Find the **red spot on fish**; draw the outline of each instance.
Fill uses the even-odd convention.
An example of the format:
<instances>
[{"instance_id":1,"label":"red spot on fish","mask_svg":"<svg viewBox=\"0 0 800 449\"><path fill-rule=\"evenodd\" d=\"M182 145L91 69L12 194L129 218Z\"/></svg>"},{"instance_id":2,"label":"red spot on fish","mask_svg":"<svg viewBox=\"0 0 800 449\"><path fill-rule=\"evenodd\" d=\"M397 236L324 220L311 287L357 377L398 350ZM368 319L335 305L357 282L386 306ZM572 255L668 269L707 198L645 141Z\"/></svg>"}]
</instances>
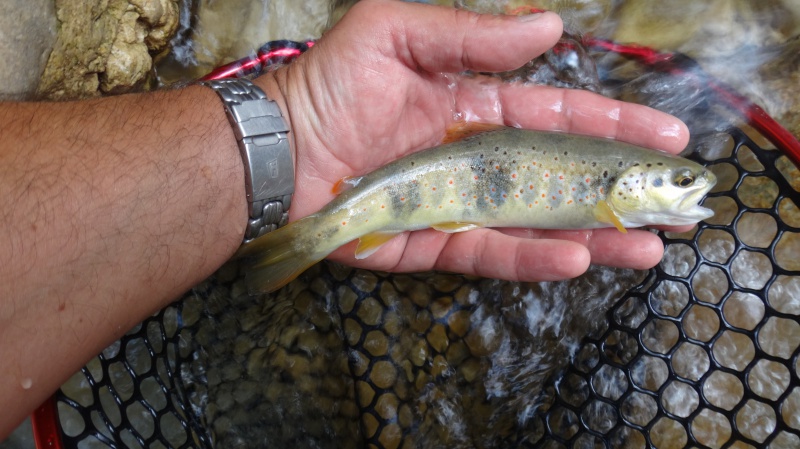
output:
<instances>
[{"instance_id":1,"label":"red spot on fish","mask_svg":"<svg viewBox=\"0 0 800 449\"><path fill-rule=\"evenodd\" d=\"M477 199L477 195L473 195L473 199Z\"/></svg>"},{"instance_id":2,"label":"red spot on fish","mask_svg":"<svg viewBox=\"0 0 800 449\"><path fill-rule=\"evenodd\" d=\"M496 190L496 188L492 187L491 190L493 192L497 191Z\"/></svg>"},{"instance_id":3,"label":"red spot on fish","mask_svg":"<svg viewBox=\"0 0 800 449\"><path fill-rule=\"evenodd\" d=\"M591 181L591 179L587 177L585 180L586 183L590 183Z\"/></svg>"},{"instance_id":4,"label":"red spot on fish","mask_svg":"<svg viewBox=\"0 0 800 449\"><path fill-rule=\"evenodd\" d=\"M533 184L530 184L529 187L530 190L533 190L534 187Z\"/></svg>"},{"instance_id":5,"label":"red spot on fish","mask_svg":"<svg viewBox=\"0 0 800 449\"><path fill-rule=\"evenodd\" d=\"M532 204L529 203L528 206L530 208L532 208Z\"/></svg>"},{"instance_id":6,"label":"red spot on fish","mask_svg":"<svg viewBox=\"0 0 800 449\"><path fill-rule=\"evenodd\" d=\"M561 189L560 191L559 189L558 194L562 195L563 193Z\"/></svg>"},{"instance_id":7,"label":"red spot on fish","mask_svg":"<svg viewBox=\"0 0 800 449\"><path fill-rule=\"evenodd\" d=\"M576 189L575 187L571 187L573 188L571 189L573 192L577 190Z\"/></svg>"},{"instance_id":8,"label":"red spot on fish","mask_svg":"<svg viewBox=\"0 0 800 449\"><path fill-rule=\"evenodd\" d=\"M546 196L544 193L540 196L543 198L547 197Z\"/></svg>"},{"instance_id":9,"label":"red spot on fish","mask_svg":"<svg viewBox=\"0 0 800 449\"><path fill-rule=\"evenodd\" d=\"M454 182L453 180L449 180L449 184L451 185L455 183Z\"/></svg>"},{"instance_id":10,"label":"red spot on fish","mask_svg":"<svg viewBox=\"0 0 800 449\"><path fill-rule=\"evenodd\" d=\"M466 193L462 193L462 197L466 197L468 195Z\"/></svg>"},{"instance_id":11,"label":"red spot on fish","mask_svg":"<svg viewBox=\"0 0 800 449\"><path fill-rule=\"evenodd\" d=\"M381 208L384 209L385 207L385 205L381 205Z\"/></svg>"},{"instance_id":12,"label":"red spot on fish","mask_svg":"<svg viewBox=\"0 0 800 449\"><path fill-rule=\"evenodd\" d=\"M567 204L572 204L573 202L573 200L569 200L568 199Z\"/></svg>"},{"instance_id":13,"label":"red spot on fish","mask_svg":"<svg viewBox=\"0 0 800 449\"><path fill-rule=\"evenodd\" d=\"M560 180L563 180L565 178L563 177L565 176L561 175L559 177Z\"/></svg>"},{"instance_id":14,"label":"red spot on fish","mask_svg":"<svg viewBox=\"0 0 800 449\"><path fill-rule=\"evenodd\" d=\"M535 166L537 165L537 162L532 162L532 165Z\"/></svg>"},{"instance_id":15,"label":"red spot on fish","mask_svg":"<svg viewBox=\"0 0 800 449\"><path fill-rule=\"evenodd\" d=\"M516 179L517 175L518 174L514 173L510 176L515 179Z\"/></svg>"},{"instance_id":16,"label":"red spot on fish","mask_svg":"<svg viewBox=\"0 0 800 449\"><path fill-rule=\"evenodd\" d=\"M490 199L489 201L490 203L494 203L493 199Z\"/></svg>"},{"instance_id":17,"label":"red spot on fish","mask_svg":"<svg viewBox=\"0 0 800 449\"><path fill-rule=\"evenodd\" d=\"M432 187L432 190L435 191L436 191L436 187Z\"/></svg>"},{"instance_id":18,"label":"red spot on fish","mask_svg":"<svg viewBox=\"0 0 800 449\"><path fill-rule=\"evenodd\" d=\"M495 169L498 170L500 169L500 166L499 165L495 165Z\"/></svg>"},{"instance_id":19,"label":"red spot on fish","mask_svg":"<svg viewBox=\"0 0 800 449\"><path fill-rule=\"evenodd\" d=\"M549 173L545 173L544 177L546 178L550 176Z\"/></svg>"},{"instance_id":20,"label":"red spot on fish","mask_svg":"<svg viewBox=\"0 0 800 449\"><path fill-rule=\"evenodd\" d=\"M401 201L405 201L405 197L401 197L400 199Z\"/></svg>"},{"instance_id":21,"label":"red spot on fish","mask_svg":"<svg viewBox=\"0 0 800 449\"><path fill-rule=\"evenodd\" d=\"M503 198L507 198L507 195L505 194L502 195Z\"/></svg>"},{"instance_id":22,"label":"red spot on fish","mask_svg":"<svg viewBox=\"0 0 800 449\"><path fill-rule=\"evenodd\" d=\"M553 195L552 198L554 200L556 200L556 196Z\"/></svg>"},{"instance_id":23,"label":"red spot on fish","mask_svg":"<svg viewBox=\"0 0 800 449\"><path fill-rule=\"evenodd\" d=\"M518 198L519 198L519 194L515 194L515 197Z\"/></svg>"},{"instance_id":24,"label":"red spot on fish","mask_svg":"<svg viewBox=\"0 0 800 449\"><path fill-rule=\"evenodd\" d=\"M602 195L604 193L604 189L602 186L599 190L599 191Z\"/></svg>"},{"instance_id":25,"label":"red spot on fish","mask_svg":"<svg viewBox=\"0 0 800 449\"><path fill-rule=\"evenodd\" d=\"M346 223L344 220L342 223L343 226L347 224Z\"/></svg>"},{"instance_id":26,"label":"red spot on fish","mask_svg":"<svg viewBox=\"0 0 800 449\"><path fill-rule=\"evenodd\" d=\"M419 209L422 205L423 204L418 204L417 208L418 207Z\"/></svg>"},{"instance_id":27,"label":"red spot on fish","mask_svg":"<svg viewBox=\"0 0 800 449\"><path fill-rule=\"evenodd\" d=\"M453 202L454 204L454 200L450 200L451 205Z\"/></svg>"}]
</instances>

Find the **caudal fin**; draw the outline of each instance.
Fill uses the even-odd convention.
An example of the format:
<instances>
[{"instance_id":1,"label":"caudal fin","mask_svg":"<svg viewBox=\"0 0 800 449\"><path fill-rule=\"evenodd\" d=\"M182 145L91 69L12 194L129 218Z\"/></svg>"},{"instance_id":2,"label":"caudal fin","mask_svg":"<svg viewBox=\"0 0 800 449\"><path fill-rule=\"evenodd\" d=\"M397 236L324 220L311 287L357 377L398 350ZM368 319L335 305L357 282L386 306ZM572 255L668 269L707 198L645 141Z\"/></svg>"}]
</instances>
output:
<instances>
[{"instance_id":1,"label":"caudal fin","mask_svg":"<svg viewBox=\"0 0 800 449\"><path fill-rule=\"evenodd\" d=\"M308 238L311 234L317 218L313 215L289 224L254 240L242 246L234 257L241 260L241 265L244 270L246 283L248 290L251 294L271 292L277 290L291 281L326 255L318 256L316 249Z\"/></svg>"}]
</instances>

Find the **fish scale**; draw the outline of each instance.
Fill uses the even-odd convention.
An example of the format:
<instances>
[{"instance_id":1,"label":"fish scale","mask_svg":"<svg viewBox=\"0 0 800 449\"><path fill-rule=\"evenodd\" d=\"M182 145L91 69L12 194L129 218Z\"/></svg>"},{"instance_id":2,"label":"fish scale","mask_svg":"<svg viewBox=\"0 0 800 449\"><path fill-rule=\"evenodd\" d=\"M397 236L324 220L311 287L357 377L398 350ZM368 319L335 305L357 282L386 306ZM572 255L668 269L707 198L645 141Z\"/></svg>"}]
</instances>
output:
<instances>
[{"instance_id":1,"label":"fish scale","mask_svg":"<svg viewBox=\"0 0 800 449\"><path fill-rule=\"evenodd\" d=\"M714 175L701 166L685 159L611 140L509 128L501 128L410 155L358 178L350 178L339 186L348 187L320 211L268 234L244 246L238 255L250 260L248 283L253 291L273 291L344 244L359 238L356 258L367 257L398 233L432 227L443 232L461 232L480 227L519 227L549 229L582 229L615 226L622 231L633 226L692 223L709 217L711 212L696 205L715 183Z\"/></svg>"}]
</instances>

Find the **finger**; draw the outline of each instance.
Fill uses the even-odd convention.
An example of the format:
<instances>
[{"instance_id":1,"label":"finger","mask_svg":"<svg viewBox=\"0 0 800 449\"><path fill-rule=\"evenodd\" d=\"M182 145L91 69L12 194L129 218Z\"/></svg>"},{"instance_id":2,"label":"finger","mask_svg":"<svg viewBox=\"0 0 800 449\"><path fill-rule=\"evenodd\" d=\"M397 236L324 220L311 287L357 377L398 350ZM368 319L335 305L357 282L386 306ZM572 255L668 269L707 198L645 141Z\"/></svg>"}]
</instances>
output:
<instances>
[{"instance_id":1,"label":"finger","mask_svg":"<svg viewBox=\"0 0 800 449\"><path fill-rule=\"evenodd\" d=\"M490 229L483 229L453 235L447 242L435 264L436 269L507 280L534 281L549 281L573 278L585 272L590 262L590 254L585 246L568 240L538 239L521 239Z\"/></svg>"},{"instance_id":2,"label":"finger","mask_svg":"<svg viewBox=\"0 0 800 449\"><path fill-rule=\"evenodd\" d=\"M459 77L455 89L457 111L467 119L540 130L559 131L614 139L675 154L684 149L688 143L689 131L685 124L673 116L645 106L611 99L587 91L506 83L487 77Z\"/></svg>"},{"instance_id":3,"label":"finger","mask_svg":"<svg viewBox=\"0 0 800 449\"><path fill-rule=\"evenodd\" d=\"M382 36L409 68L420 68L431 73L444 72L460 72L465 70L486 71L502 71L518 68L554 45L562 34L562 21L555 13L545 13L525 16L483 15L467 11L407 2L367 0L356 4L343 20L358 21L359 27L364 28L364 24L386 24L389 17L387 32Z\"/></svg>"},{"instance_id":4,"label":"finger","mask_svg":"<svg viewBox=\"0 0 800 449\"><path fill-rule=\"evenodd\" d=\"M659 263L663 256L663 244L658 236L648 231L639 229L629 229L627 234L622 233L615 229L575 230L544 230L508 228L499 230L508 235L521 238L550 239L570 241L585 246L591 255L591 263L622 268L643 269L648 269Z\"/></svg>"},{"instance_id":5,"label":"finger","mask_svg":"<svg viewBox=\"0 0 800 449\"><path fill-rule=\"evenodd\" d=\"M638 145L678 154L689 142L689 130L683 122L670 115L645 106L611 99L586 91L540 86L533 88L520 85L507 84L500 88L500 98L506 122L520 127L543 129L610 138Z\"/></svg>"}]
</instances>

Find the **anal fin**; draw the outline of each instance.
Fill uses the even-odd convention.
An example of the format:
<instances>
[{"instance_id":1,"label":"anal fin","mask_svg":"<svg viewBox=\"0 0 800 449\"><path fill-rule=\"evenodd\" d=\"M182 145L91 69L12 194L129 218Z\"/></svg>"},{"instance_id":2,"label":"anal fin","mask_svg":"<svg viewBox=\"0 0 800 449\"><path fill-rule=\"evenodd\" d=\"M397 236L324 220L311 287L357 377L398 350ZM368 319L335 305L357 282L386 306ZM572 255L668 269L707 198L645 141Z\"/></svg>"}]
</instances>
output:
<instances>
[{"instance_id":1,"label":"anal fin","mask_svg":"<svg viewBox=\"0 0 800 449\"><path fill-rule=\"evenodd\" d=\"M597 220L603 223L611 224L618 229L621 233L627 233L627 231L616 214L611 208L605 200L599 200L594 211L594 215Z\"/></svg>"},{"instance_id":2,"label":"anal fin","mask_svg":"<svg viewBox=\"0 0 800 449\"><path fill-rule=\"evenodd\" d=\"M398 232L374 232L360 237L355 254L355 258L360 260L368 257L376 252L380 247L400 233Z\"/></svg>"},{"instance_id":3,"label":"anal fin","mask_svg":"<svg viewBox=\"0 0 800 449\"><path fill-rule=\"evenodd\" d=\"M448 233L452 233L463 232L483 227L477 224L465 222L445 222L443 223L438 223L431 226L434 229L438 231Z\"/></svg>"}]
</instances>

